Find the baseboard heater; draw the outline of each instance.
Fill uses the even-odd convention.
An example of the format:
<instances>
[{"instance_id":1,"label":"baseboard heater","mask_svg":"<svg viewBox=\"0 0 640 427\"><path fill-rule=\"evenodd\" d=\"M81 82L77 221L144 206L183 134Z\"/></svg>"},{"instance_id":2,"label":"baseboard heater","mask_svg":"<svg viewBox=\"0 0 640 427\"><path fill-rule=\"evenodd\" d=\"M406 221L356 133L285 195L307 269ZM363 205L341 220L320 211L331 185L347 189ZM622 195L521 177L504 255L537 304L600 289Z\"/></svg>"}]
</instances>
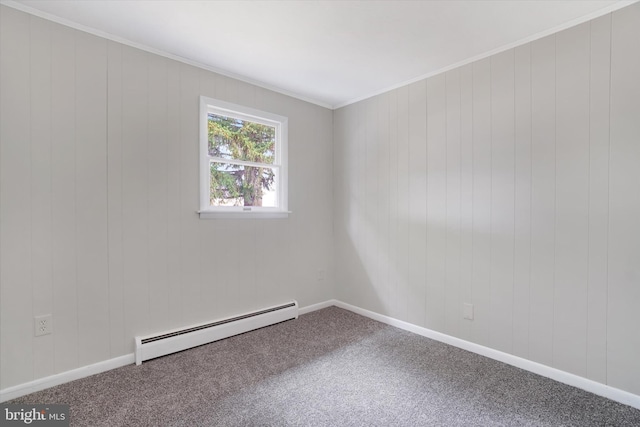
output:
<instances>
[{"instance_id":1,"label":"baseboard heater","mask_svg":"<svg viewBox=\"0 0 640 427\"><path fill-rule=\"evenodd\" d=\"M298 304L295 300L281 305L266 308L252 312L226 318L219 320L168 331L152 335L135 337L135 353L136 365L140 365L144 361L191 348L267 326L271 325L298 317Z\"/></svg>"}]
</instances>

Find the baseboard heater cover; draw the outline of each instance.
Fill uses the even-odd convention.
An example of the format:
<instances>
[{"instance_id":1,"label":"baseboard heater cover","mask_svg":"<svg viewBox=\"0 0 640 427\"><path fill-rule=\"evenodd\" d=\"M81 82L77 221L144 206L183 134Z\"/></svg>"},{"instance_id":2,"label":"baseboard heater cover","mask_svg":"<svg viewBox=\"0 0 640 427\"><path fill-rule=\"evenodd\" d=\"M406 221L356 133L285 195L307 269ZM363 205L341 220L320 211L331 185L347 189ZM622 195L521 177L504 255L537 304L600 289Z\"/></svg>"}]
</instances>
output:
<instances>
[{"instance_id":1,"label":"baseboard heater cover","mask_svg":"<svg viewBox=\"0 0 640 427\"><path fill-rule=\"evenodd\" d=\"M215 321L195 325L146 336L135 336L135 355L136 365L140 365L144 361L181 351L260 328L271 325L298 317L298 304L295 300L287 303L262 309L252 312L234 316Z\"/></svg>"}]
</instances>

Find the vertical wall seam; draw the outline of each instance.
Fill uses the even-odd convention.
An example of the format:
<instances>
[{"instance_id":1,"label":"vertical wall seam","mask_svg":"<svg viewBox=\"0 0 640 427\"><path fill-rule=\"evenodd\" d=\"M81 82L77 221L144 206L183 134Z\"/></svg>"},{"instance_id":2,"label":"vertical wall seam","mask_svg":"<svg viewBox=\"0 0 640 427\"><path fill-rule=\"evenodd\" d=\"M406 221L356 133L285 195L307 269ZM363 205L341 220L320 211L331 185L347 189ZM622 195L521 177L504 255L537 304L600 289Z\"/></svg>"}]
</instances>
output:
<instances>
[{"instance_id":1,"label":"vertical wall seam","mask_svg":"<svg viewBox=\"0 0 640 427\"><path fill-rule=\"evenodd\" d=\"M587 275L586 288L586 322L585 359L586 377L589 378L589 326L590 322L589 315L589 297L591 285L591 275L589 275L591 254L591 160L592 126L591 122L592 88L592 52L593 48L592 43L592 21L589 21L589 62L588 67L589 79L588 102L588 147L587 182L587 256L586 271Z\"/></svg>"},{"instance_id":2,"label":"vertical wall seam","mask_svg":"<svg viewBox=\"0 0 640 427\"><path fill-rule=\"evenodd\" d=\"M147 258L145 264L145 279L147 287L147 309L145 322L143 322L146 328L148 328L151 320L151 287L149 284L149 274L151 255L151 246L149 243L149 221L150 211L149 194L150 184L149 173L150 167L149 156L145 156L144 161L146 165L146 183L145 200L146 204L145 215L146 219L145 223L146 233L145 240ZM145 59L146 76L145 81L145 96L146 100L145 117L146 131L144 137L145 152L149 153L149 143L150 117L149 110L151 107L149 92L149 58L146 52L142 52Z\"/></svg>"},{"instance_id":3,"label":"vertical wall seam","mask_svg":"<svg viewBox=\"0 0 640 427\"><path fill-rule=\"evenodd\" d=\"M532 53L532 43L528 44L529 66L529 130L528 134L529 156L529 247L527 301L527 339L526 356L530 358L531 312L531 293L532 271L532 243L533 229L532 225L533 209L533 102Z\"/></svg>"},{"instance_id":4,"label":"vertical wall seam","mask_svg":"<svg viewBox=\"0 0 640 427\"><path fill-rule=\"evenodd\" d=\"M390 114L391 108L390 104L391 92L387 92L384 97L386 112L386 131L383 142L385 149L387 155L385 165L387 171L386 190L386 216L387 214L386 223L386 249L389 255L389 261L393 261L392 246L392 228L391 224L392 212L391 170L391 146L390 142L391 128L391 123ZM386 293L385 298L386 303L385 314L392 315L391 294L391 286L388 285L392 283L392 274L393 262L388 262L386 270L386 277L384 280Z\"/></svg>"},{"instance_id":5,"label":"vertical wall seam","mask_svg":"<svg viewBox=\"0 0 640 427\"><path fill-rule=\"evenodd\" d=\"M408 128L409 130L410 106L410 99L409 88L407 85L406 106L407 104L406 113L407 114L406 121L407 126L406 129L406 135L407 157L407 191L406 210L407 216L411 216L410 209L410 198L411 200L410 187L409 160L411 157L411 145L409 142L409 135ZM406 244L407 249L406 266L406 281L407 283L406 290L410 289L410 263L409 259L410 249L410 240L409 236L410 230L409 223L406 226L407 235ZM408 303L404 306L408 307Z\"/></svg>"},{"instance_id":6,"label":"vertical wall seam","mask_svg":"<svg viewBox=\"0 0 640 427\"><path fill-rule=\"evenodd\" d=\"M124 210L123 206L124 182L123 176L124 170L124 152L122 143L124 130L123 121L123 101L124 97L123 90L123 68L124 64L122 47L118 44L119 56L119 93L120 102L119 109L119 122L120 168L120 210L120 258L122 262L120 264L121 271L120 278L122 317L121 335L123 345L127 341L125 321L127 315L125 309L125 295L124 286L125 282L124 273Z\"/></svg>"},{"instance_id":7,"label":"vertical wall seam","mask_svg":"<svg viewBox=\"0 0 640 427\"><path fill-rule=\"evenodd\" d=\"M462 297L462 231L462 133L462 107L462 68L460 68L458 75L458 129L458 134L459 138L458 143L458 207L458 222L457 226L458 238L458 262L457 299L456 304L459 310ZM460 337L461 335L460 321L458 319L457 323L458 327L456 336Z\"/></svg>"},{"instance_id":8,"label":"vertical wall seam","mask_svg":"<svg viewBox=\"0 0 640 427\"><path fill-rule=\"evenodd\" d=\"M51 243L50 247L51 255L51 290L52 294L51 299L51 312L52 317L56 311L54 294L55 290L54 286L54 267L53 256L54 252L53 247L53 220L54 216L53 201L53 141L50 139L49 149L50 147L49 157L51 164L50 171L49 169L50 176L49 189L52 200L50 207L50 217L51 237ZM51 85L53 85L53 38L52 31L49 32L49 49L51 54L49 60L49 73ZM51 345L51 366L55 372L56 361L55 344L56 339L54 335ZM53 107L53 93L50 93L49 102L49 113L52 117ZM50 120L49 127L50 134L53 134L53 120ZM53 28L50 24L50 31Z\"/></svg>"},{"instance_id":9,"label":"vertical wall seam","mask_svg":"<svg viewBox=\"0 0 640 427\"><path fill-rule=\"evenodd\" d=\"M30 193L29 204L29 238L30 248L29 246L30 272L29 283L31 298L30 297L31 307L31 317L35 317L34 296L34 283L33 248L34 244L33 239L33 228L34 210L32 205L33 195L33 171L34 167L33 160L33 126L30 124L27 132L29 141L29 183L28 188ZM27 96L29 113L29 118L32 119L33 115L33 109L31 100L33 80L32 65L32 58L33 26L35 18L29 14L29 34L27 58L28 58L28 71L27 75L28 87L28 92ZM31 350L32 354L31 373L31 378L35 378L35 351L36 353L34 338L36 337L31 336Z\"/></svg>"},{"instance_id":10,"label":"vertical wall seam","mask_svg":"<svg viewBox=\"0 0 640 427\"><path fill-rule=\"evenodd\" d=\"M425 90L424 94L425 100L425 169L425 232L425 268L424 266L425 273L423 286L424 288L424 295L423 302L424 306L423 323L425 326L429 326L428 318L429 304L429 207L429 152L429 135L428 137L429 127L428 113L429 103L429 79L425 79Z\"/></svg>"},{"instance_id":11,"label":"vertical wall seam","mask_svg":"<svg viewBox=\"0 0 640 427\"><path fill-rule=\"evenodd\" d=\"M558 196L557 187L557 121L558 117L557 106L557 85L558 87L557 78L557 35L553 34L554 46L554 129L554 205L553 210L554 216L553 239L553 264L552 298L551 305L552 303L551 354L551 366L555 365L555 330L556 318L555 311L556 289L556 277L557 273L556 264L557 249L556 251L557 241L557 200Z\"/></svg>"},{"instance_id":12,"label":"vertical wall seam","mask_svg":"<svg viewBox=\"0 0 640 427\"><path fill-rule=\"evenodd\" d=\"M444 187L445 203L445 253L444 274L442 286L443 286L443 331L447 331L447 318L446 314L447 298L448 271L449 261L449 239L450 235L449 224L449 210L448 187L449 183L448 176L449 171L448 158L449 135L448 128L449 119L448 114L448 93L447 74L451 73L445 73L444 78L444 146L445 150L444 169L445 170L444 177L445 183Z\"/></svg>"},{"instance_id":13,"label":"vertical wall seam","mask_svg":"<svg viewBox=\"0 0 640 427\"><path fill-rule=\"evenodd\" d=\"M167 173L165 176L165 183L167 191L166 208L167 221L165 229L166 245L166 251L167 261L164 266L167 280L167 286L166 290L167 296L167 306L165 314L165 319L168 325L170 324L171 314L171 308L169 303L170 299L171 287L170 278L171 278L169 266L170 252L169 247L170 243L170 224L170 199L169 190L170 186L169 179L170 175ZM165 82L166 88L165 96L166 100L165 115L165 123L170 123L169 106L170 99L169 68L169 63L165 61ZM165 168L169 168L169 157L171 141L169 137L170 134L168 126L166 129Z\"/></svg>"},{"instance_id":14,"label":"vertical wall seam","mask_svg":"<svg viewBox=\"0 0 640 427\"><path fill-rule=\"evenodd\" d=\"M470 304L474 304L473 292L474 272L475 261L474 256L475 251L474 248L475 221L474 208L475 185L474 181L475 150L474 144L475 138L475 122L474 118L475 112L475 87L474 83L475 63L474 62L471 66L471 132L470 137L471 141L471 224L471 247L470 266L471 274L470 281ZM470 326L470 338L473 339L474 322L472 322Z\"/></svg>"},{"instance_id":15,"label":"vertical wall seam","mask_svg":"<svg viewBox=\"0 0 640 427\"><path fill-rule=\"evenodd\" d=\"M493 231L493 58L489 58L489 64L489 293L488 297L489 301L489 313L493 312L492 308L493 302L492 294L493 288L493 249L494 251L493 240L494 236ZM487 333L487 344L491 346L491 315L488 320Z\"/></svg>"},{"instance_id":16,"label":"vertical wall seam","mask_svg":"<svg viewBox=\"0 0 640 427\"><path fill-rule=\"evenodd\" d=\"M610 247L610 214L611 194L610 190L611 176L611 131L612 125L611 121L612 93L612 84L613 76L612 72L613 66L613 13L609 13L609 20L609 89L608 98L609 102L608 109L608 147L607 170L607 208L606 212L607 220L606 239L607 243L606 275L605 318L605 384L609 384L608 369L609 342L608 337L609 309L609 295L610 291L609 284L609 273L610 259L609 255Z\"/></svg>"},{"instance_id":17,"label":"vertical wall seam","mask_svg":"<svg viewBox=\"0 0 640 427\"><path fill-rule=\"evenodd\" d=\"M517 159L516 152L517 148L516 137L516 129L517 125L516 114L516 51L514 47L512 51L513 92L513 109L514 113L513 120L512 142L513 150L513 223L512 260L512 276L511 291L512 295L511 316L511 327L512 331L511 342L511 352L513 353L515 339L514 314L516 303L515 293L516 271L516 191L516 169Z\"/></svg>"},{"instance_id":18,"label":"vertical wall seam","mask_svg":"<svg viewBox=\"0 0 640 427\"><path fill-rule=\"evenodd\" d=\"M179 246L179 267L180 277L182 277L184 260L183 259L183 227L183 222L182 217L179 213L178 218L179 240L178 248ZM178 141L179 150L177 162L178 166L178 174L180 182L178 184L178 190L179 192L177 204L181 205L182 201L182 156L183 156L180 141ZM183 64L178 64L178 99L182 101L183 83ZM183 123L183 103L180 102L179 108L178 131L178 139L181 139ZM180 292L179 310L180 322L184 322L184 314L183 293Z\"/></svg>"},{"instance_id":19,"label":"vertical wall seam","mask_svg":"<svg viewBox=\"0 0 640 427\"><path fill-rule=\"evenodd\" d=\"M387 119L386 117L387 127L386 139L385 143L387 148L387 168L388 172L387 187L387 204L388 208L387 215L387 249L393 262L390 262L387 271L387 283L393 285L387 287L387 311L388 315L393 315L393 297L391 291L393 289L394 279L395 260L396 256L392 243L392 228L393 206L397 206L394 202L392 195L391 180L392 176L391 157L391 92L389 92L386 97ZM334 198L331 203L335 203ZM393 179L397 182L397 179Z\"/></svg>"},{"instance_id":20,"label":"vertical wall seam","mask_svg":"<svg viewBox=\"0 0 640 427\"><path fill-rule=\"evenodd\" d=\"M394 245L391 244L391 238L389 239L390 252L393 257L393 261L390 266L389 272L389 276L392 292L389 299L389 311L391 316L397 317L395 302L397 298L397 245L398 239L397 226L397 222L393 225L394 233ZM398 185L397 170L396 166L394 179L396 188L395 187L393 201L391 195L391 186L389 186L389 215L388 219L389 235L391 237L392 224L392 219L396 221L398 216L397 211L398 200L397 199L397 187ZM391 128L392 124L391 105L391 96L388 97L388 116L387 120L388 124L388 139L389 155L388 159L389 177L391 178L392 165L391 158ZM396 131L394 132L396 144L396 162L397 160L397 90L393 90L395 94L394 98L396 103L395 109L396 113ZM393 214L395 209L395 215Z\"/></svg>"},{"instance_id":21,"label":"vertical wall seam","mask_svg":"<svg viewBox=\"0 0 640 427\"><path fill-rule=\"evenodd\" d=\"M411 150L411 138L408 130L411 128L411 116L410 109L411 105L410 98L411 96L409 88L407 87L407 157L407 186L408 184L407 193L407 211L409 218L411 215L411 203L410 201L412 197L411 192L411 172L410 168ZM409 224L407 226L407 283L409 290L411 287L411 263L410 259L411 249L410 236L411 228ZM407 320L409 320L409 316L407 312ZM366 152L365 154L365 160L366 158ZM427 258L426 262L428 262Z\"/></svg>"},{"instance_id":22,"label":"vertical wall seam","mask_svg":"<svg viewBox=\"0 0 640 427\"><path fill-rule=\"evenodd\" d=\"M110 51L109 47L110 41L106 41L105 45L106 73L105 95L106 105L105 113L106 135L105 147L106 181L105 189L106 203L106 214L107 254L107 270L106 274L107 278L107 320L109 335L111 338L111 312L112 308L110 303L111 301L111 253L110 248L111 244L110 227L110 218L109 213L111 208L110 204L109 191L110 174L109 157L110 127L109 118L109 111L110 101L109 94L110 72ZM110 357L114 357L113 350L113 344L110 338L108 344Z\"/></svg>"},{"instance_id":23,"label":"vertical wall seam","mask_svg":"<svg viewBox=\"0 0 640 427\"><path fill-rule=\"evenodd\" d=\"M76 362L76 366L79 366L80 352L80 323L78 306L79 308L78 283L78 251L77 238L78 234L77 195L77 103L78 105L77 95L78 91L77 86L77 76L78 58L77 37L77 30L72 30L74 46L74 75L73 79L74 83L74 128L75 130L73 139L74 157L74 235L75 269L75 291L76 305L75 309L76 325L76 339L77 343L76 348L76 354L77 358Z\"/></svg>"},{"instance_id":24,"label":"vertical wall seam","mask_svg":"<svg viewBox=\"0 0 640 427\"><path fill-rule=\"evenodd\" d=\"M374 103L373 116L375 123L375 133L372 142L372 147L374 150L376 165L378 164L378 154L380 150L380 143L381 137L379 115L381 96L377 96L373 98ZM374 276L374 290L380 285L380 266L378 261L380 250L380 245L374 245L375 251L373 254ZM380 226L380 214L377 203L374 210L375 214L375 228L379 230ZM379 174L375 174L375 194L379 197L380 191L380 185ZM380 305L384 313L384 302L381 302ZM379 202L379 198L377 198L376 202Z\"/></svg>"},{"instance_id":25,"label":"vertical wall seam","mask_svg":"<svg viewBox=\"0 0 640 427\"><path fill-rule=\"evenodd\" d=\"M145 220L146 236L146 254L145 273L147 297L147 306L145 327L149 328L149 323L152 319L151 302L151 289L149 277L151 253L149 220L150 214L150 198L149 194L151 185L150 173L150 166L149 155L145 156L146 170L146 190L145 195L146 201ZM149 82L150 70L150 57L146 52L142 52L145 59L146 76L145 81L146 94L145 92L146 104L146 128L144 144L145 144L145 152L149 152L150 115L150 86Z\"/></svg>"}]
</instances>

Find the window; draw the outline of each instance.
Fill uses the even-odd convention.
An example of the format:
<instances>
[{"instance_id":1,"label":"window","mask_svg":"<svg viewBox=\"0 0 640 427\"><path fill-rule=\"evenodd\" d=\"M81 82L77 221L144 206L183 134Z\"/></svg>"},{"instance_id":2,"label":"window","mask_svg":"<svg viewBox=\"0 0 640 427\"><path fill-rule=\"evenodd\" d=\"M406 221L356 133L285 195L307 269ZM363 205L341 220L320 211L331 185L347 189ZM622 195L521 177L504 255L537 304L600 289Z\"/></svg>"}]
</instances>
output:
<instances>
[{"instance_id":1,"label":"window","mask_svg":"<svg viewBox=\"0 0 640 427\"><path fill-rule=\"evenodd\" d=\"M248 217L279 218L288 217L287 203L287 118L273 114L201 96L200 110L200 218Z\"/></svg>"}]
</instances>

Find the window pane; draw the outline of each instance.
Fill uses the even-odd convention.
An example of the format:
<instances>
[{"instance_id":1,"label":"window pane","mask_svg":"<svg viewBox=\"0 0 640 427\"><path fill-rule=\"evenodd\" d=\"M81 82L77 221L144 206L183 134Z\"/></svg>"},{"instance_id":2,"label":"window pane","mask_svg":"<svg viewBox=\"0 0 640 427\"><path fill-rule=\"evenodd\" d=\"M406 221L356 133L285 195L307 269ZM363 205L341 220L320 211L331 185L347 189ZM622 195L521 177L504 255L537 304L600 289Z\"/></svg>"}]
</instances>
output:
<instances>
[{"instance_id":1,"label":"window pane","mask_svg":"<svg viewBox=\"0 0 640 427\"><path fill-rule=\"evenodd\" d=\"M210 114L208 116L208 150L210 156L231 159L262 163L273 164L275 155L276 129L274 127L234 118Z\"/></svg>"},{"instance_id":2,"label":"window pane","mask_svg":"<svg viewBox=\"0 0 640 427\"><path fill-rule=\"evenodd\" d=\"M252 167L210 161L210 206L250 206L277 207L276 180L276 168L268 167Z\"/></svg>"}]
</instances>

